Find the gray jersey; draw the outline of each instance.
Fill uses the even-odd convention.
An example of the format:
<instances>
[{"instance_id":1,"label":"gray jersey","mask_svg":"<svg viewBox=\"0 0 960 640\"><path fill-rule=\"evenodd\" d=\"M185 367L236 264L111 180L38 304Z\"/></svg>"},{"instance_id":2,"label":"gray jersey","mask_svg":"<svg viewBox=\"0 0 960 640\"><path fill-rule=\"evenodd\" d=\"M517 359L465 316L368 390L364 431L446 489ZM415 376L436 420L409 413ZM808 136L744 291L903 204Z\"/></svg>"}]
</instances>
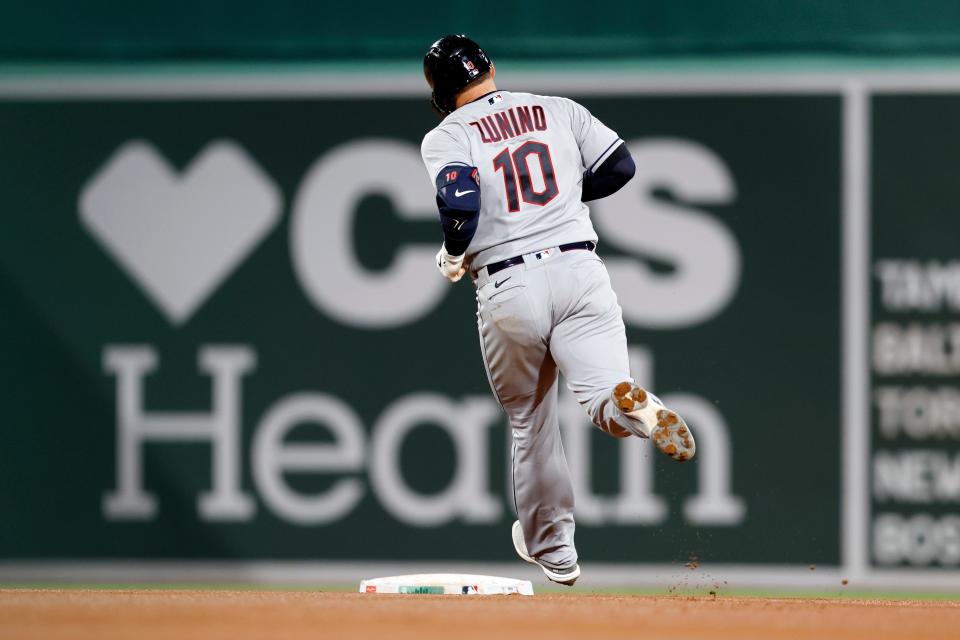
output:
<instances>
[{"instance_id":1,"label":"gray jersey","mask_svg":"<svg viewBox=\"0 0 960 640\"><path fill-rule=\"evenodd\" d=\"M477 231L466 253L466 261L472 270L500 260L567 243L597 239L586 205L580 201L583 170L598 167L622 142L618 135L590 114L586 108L569 99L499 90L455 110L424 137L421 151L430 179L434 181L442 168L452 163L478 167L481 195L481 209Z\"/></svg>"}]
</instances>

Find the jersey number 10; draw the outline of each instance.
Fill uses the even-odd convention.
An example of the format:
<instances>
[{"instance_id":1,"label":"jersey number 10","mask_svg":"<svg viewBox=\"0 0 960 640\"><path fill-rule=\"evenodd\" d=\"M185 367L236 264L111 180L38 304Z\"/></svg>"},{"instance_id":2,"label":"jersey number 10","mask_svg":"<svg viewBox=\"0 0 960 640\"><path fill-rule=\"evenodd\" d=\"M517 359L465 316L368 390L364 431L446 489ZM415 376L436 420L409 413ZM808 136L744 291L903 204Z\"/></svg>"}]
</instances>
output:
<instances>
[{"instance_id":1,"label":"jersey number 10","mask_svg":"<svg viewBox=\"0 0 960 640\"><path fill-rule=\"evenodd\" d=\"M549 148L546 144L534 141L528 141L512 152L507 147L493 159L494 170L504 172L504 182L509 212L516 212L520 210L520 197L526 203L541 206L546 205L559 193ZM530 173L529 160L531 156L536 157L543 180L543 189L538 191L534 189L533 181Z\"/></svg>"}]
</instances>

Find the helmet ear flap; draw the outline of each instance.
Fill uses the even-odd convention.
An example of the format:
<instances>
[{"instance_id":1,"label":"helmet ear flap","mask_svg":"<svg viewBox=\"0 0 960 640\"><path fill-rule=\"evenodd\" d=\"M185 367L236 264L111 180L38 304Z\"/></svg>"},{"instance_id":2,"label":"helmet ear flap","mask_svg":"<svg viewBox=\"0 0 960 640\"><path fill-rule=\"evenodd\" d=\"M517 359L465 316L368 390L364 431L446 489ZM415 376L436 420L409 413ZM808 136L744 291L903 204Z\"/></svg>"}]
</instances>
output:
<instances>
[{"instance_id":1,"label":"helmet ear flap","mask_svg":"<svg viewBox=\"0 0 960 640\"><path fill-rule=\"evenodd\" d=\"M430 102L433 109L439 116L444 117L450 114L449 112L442 109L440 105L437 103L435 93L431 91L431 97Z\"/></svg>"}]
</instances>

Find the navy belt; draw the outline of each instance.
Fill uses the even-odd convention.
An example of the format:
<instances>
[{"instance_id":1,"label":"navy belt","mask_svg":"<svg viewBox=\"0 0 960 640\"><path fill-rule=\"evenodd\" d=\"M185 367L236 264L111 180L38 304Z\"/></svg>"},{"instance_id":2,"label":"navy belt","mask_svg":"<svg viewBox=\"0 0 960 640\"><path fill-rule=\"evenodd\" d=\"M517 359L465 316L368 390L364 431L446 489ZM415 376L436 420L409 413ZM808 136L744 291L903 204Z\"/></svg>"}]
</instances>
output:
<instances>
[{"instance_id":1,"label":"navy belt","mask_svg":"<svg viewBox=\"0 0 960 640\"><path fill-rule=\"evenodd\" d=\"M520 264L524 262L523 256L521 255L490 264L485 267L488 275L492 275L507 268ZM557 248L562 252L576 250L583 250L594 251L596 247L595 243L591 241L578 242L561 245Z\"/></svg>"}]
</instances>

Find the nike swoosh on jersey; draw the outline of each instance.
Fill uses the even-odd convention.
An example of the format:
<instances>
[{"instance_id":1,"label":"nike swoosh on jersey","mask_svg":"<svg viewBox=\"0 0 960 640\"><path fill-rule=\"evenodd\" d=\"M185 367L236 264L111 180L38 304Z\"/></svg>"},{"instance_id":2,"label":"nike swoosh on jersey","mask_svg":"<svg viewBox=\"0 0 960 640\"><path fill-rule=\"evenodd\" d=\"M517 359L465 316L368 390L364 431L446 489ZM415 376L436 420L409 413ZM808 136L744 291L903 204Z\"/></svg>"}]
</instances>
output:
<instances>
[{"instance_id":1,"label":"nike swoosh on jersey","mask_svg":"<svg viewBox=\"0 0 960 640\"><path fill-rule=\"evenodd\" d=\"M472 193L476 191L474 190L469 190L461 192L458 188L455 192L455 197L460 197L469 193Z\"/></svg>"}]
</instances>

